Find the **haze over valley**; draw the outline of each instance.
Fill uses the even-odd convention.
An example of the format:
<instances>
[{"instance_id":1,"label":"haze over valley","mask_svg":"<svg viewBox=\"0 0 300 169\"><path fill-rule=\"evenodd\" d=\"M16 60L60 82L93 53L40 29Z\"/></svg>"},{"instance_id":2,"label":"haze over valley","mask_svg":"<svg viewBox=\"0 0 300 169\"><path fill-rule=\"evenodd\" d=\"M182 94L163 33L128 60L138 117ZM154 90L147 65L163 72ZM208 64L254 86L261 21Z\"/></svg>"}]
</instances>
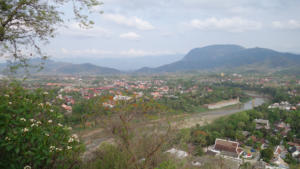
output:
<instances>
[{"instance_id":1,"label":"haze over valley","mask_svg":"<svg viewBox=\"0 0 300 169\"><path fill-rule=\"evenodd\" d=\"M0 169L300 169L300 0L70 0L0 0Z\"/></svg>"}]
</instances>

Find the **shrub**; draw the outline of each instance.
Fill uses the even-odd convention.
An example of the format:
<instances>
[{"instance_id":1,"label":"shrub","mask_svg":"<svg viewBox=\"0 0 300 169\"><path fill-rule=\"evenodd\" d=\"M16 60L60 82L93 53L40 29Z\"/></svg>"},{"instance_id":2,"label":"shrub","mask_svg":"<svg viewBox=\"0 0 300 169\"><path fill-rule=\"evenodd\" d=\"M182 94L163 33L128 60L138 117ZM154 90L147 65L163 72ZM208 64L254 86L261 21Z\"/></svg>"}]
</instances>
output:
<instances>
[{"instance_id":1,"label":"shrub","mask_svg":"<svg viewBox=\"0 0 300 169\"><path fill-rule=\"evenodd\" d=\"M78 153L82 150L77 135L72 135L68 127L63 125L63 115L58 112L58 107L55 106L56 101L52 94L41 90L30 91L26 90L15 83L9 85L9 87L2 87L0 91L0 168L24 168L26 165L29 168L73 168L78 161Z\"/></svg>"}]
</instances>

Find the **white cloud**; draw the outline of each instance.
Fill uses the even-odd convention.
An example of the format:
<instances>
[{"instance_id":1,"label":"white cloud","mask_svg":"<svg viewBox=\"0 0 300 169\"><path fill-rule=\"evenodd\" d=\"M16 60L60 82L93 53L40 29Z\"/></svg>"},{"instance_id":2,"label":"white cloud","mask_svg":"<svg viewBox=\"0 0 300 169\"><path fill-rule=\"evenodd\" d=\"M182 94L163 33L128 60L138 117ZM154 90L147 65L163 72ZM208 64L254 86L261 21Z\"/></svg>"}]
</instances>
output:
<instances>
[{"instance_id":1,"label":"white cloud","mask_svg":"<svg viewBox=\"0 0 300 169\"><path fill-rule=\"evenodd\" d=\"M275 28L280 29L300 29L300 21L297 21L292 19L286 22L276 21L274 21L272 22L272 26Z\"/></svg>"},{"instance_id":2,"label":"white cloud","mask_svg":"<svg viewBox=\"0 0 300 169\"><path fill-rule=\"evenodd\" d=\"M75 23L70 23L67 28L64 28L59 31L61 35L66 35L75 37L88 38L103 37L107 38L111 37L112 33L110 30L94 25L93 27L88 29L82 28L77 24Z\"/></svg>"},{"instance_id":3,"label":"white cloud","mask_svg":"<svg viewBox=\"0 0 300 169\"><path fill-rule=\"evenodd\" d=\"M138 34L134 32L129 32L127 33L122 34L121 33L120 38L122 38L130 40L136 40L140 39L141 36Z\"/></svg>"},{"instance_id":4,"label":"white cloud","mask_svg":"<svg viewBox=\"0 0 300 169\"><path fill-rule=\"evenodd\" d=\"M110 21L114 22L118 24L127 26L132 27L134 27L140 30L151 30L155 29L155 27L147 21L146 21L135 16L131 17L127 17L119 14L103 14L104 18Z\"/></svg>"},{"instance_id":5,"label":"white cloud","mask_svg":"<svg viewBox=\"0 0 300 169\"><path fill-rule=\"evenodd\" d=\"M263 25L259 22L245 19L239 17L227 18L218 19L214 17L213 17L202 20L196 19L190 21L189 24L191 27L202 30L220 30L232 32L242 32L252 30L259 30L262 26Z\"/></svg>"}]
</instances>

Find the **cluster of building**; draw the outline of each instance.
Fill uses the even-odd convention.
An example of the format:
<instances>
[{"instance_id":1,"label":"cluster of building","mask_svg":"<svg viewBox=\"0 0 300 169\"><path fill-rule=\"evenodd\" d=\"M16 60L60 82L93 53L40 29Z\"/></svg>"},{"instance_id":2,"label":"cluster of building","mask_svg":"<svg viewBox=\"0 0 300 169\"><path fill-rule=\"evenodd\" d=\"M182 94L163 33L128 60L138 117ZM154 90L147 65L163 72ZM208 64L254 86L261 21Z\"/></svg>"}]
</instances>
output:
<instances>
[{"instance_id":1,"label":"cluster of building","mask_svg":"<svg viewBox=\"0 0 300 169\"><path fill-rule=\"evenodd\" d=\"M294 159L300 162L300 140L295 138L293 142L287 142L289 148L287 149L282 145L283 141L278 145L274 148L273 153L274 151L273 157L270 163L263 162L260 158L260 154L254 148L245 146L244 142L228 140L224 139L217 138L214 145L208 147L208 152L216 155L220 155L226 158L230 158L239 161L241 164L243 160L245 162L250 162L251 164L258 165L262 168L279 169L286 169L290 167L284 160L287 156L288 153L290 153ZM270 125L269 120L259 119L255 119L254 121L256 125L256 129L259 130L264 129L271 133L271 135L279 132L283 137L287 137L288 133L291 129L290 125L286 123L281 121L277 123L272 128ZM262 146L258 149L264 149L268 148L270 144L268 140L263 138L259 139L254 136L249 133L251 132L244 131L243 133L247 140L251 139L255 142L260 142ZM242 149L241 145L244 145Z\"/></svg>"},{"instance_id":2,"label":"cluster of building","mask_svg":"<svg viewBox=\"0 0 300 169\"><path fill-rule=\"evenodd\" d=\"M292 106L289 102L285 101L283 101L279 103L273 103L273 104L268 106L269 109L277 108L281 110L295 110L297 109L296 106Z\"/></svg>"}]
</instances>

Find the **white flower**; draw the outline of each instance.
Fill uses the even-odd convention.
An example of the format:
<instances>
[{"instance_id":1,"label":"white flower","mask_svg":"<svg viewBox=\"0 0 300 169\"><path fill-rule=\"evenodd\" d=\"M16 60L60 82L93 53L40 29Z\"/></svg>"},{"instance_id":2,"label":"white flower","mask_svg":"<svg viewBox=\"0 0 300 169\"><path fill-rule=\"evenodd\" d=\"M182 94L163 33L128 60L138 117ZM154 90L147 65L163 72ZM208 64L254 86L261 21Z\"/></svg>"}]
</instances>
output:
<instances>
[{"instance_id":1,"label":"white flower","mask_svg":"<svg viewBox=\"0 0 300 169\"><path fill-rule=\"evenodd\" d=\"M67 150L69 150L73 148L71 146L67 146Z\"/></svg>"},{"instance_id":2,"label":"white flower","mask_svg":"<svg viewBox=\"0 0 300 169\"><path fill-rule=\"evenodd\" d=\"M62 151L62 149L61 148L57 148L54 150L58 151Z\"/></svg>"},{"instance_id":3,"label":"white flower","mask_svg":"<svg viewBox=\"0 0 300 169\"><path fill-rule=\"evenodd\" d=\"M35 119L30 119L30 123L31 121L32 123L36 121Z\"/></svg>"},{"instance_id":4,"label":"white flower","mask_svg":"<svg viewBox=\"0 0 300 169\"><path fill-rule=\"evenodd\" d=\"M9 137L5 137L5 140L10 141L11 139Z\"/></svg>"},{"instance_id":5,"label":"white flower","mask_svg":"<svg viewBox=\"0 0 300 169\"><path fill-rule=\"evenodd\" d=\"M41 121L37 121L36 124L38 125L42 124Z\"/></svg>"},{"instance_id":6,"label":"white flower","mask_svg":"<svg viewBox=\"0 0 300 169\"><path fill-rule=\"evenodd\" d=\"M26 122L26 119L24 118L20 118L20 120Z\"/></svg>"},{"instance_id":7,"label":"white flower","mask_svg":"<svg viewBox=\"0 0 300 169\"><path fill-rule=\"evenodd\" d=\"M44 134L49 137L49 134L47 133Z\"/></svg>"},{"instance_id":8,"label":"white flower","mask_svg":"<svg viewBox=\"0 0 300 169\"><path fill-rule=\"evenodd\" d=\"M59 123L58 124L59 127L63 127L63 125Z\"/></svg>"},{"instance_id":9,"label":"white flower","mask_svg":"<svg viewBox=\"0 0 300 169\"><path fill-rule=\"evenodd\" d=\"M32 125L31 123L31 127L37 126L37 125L33 123Z\"/></svg>"},{"instance_id":10,"label":"white flower","mask_svg":"<svg viewBox=\"0 0 300 169\"><path fill-rule=\"evenodd\" d=\"M75 141L79 142L79 139L77 134L73 134L72 137L73 139L74 137Z\"/></svg>"},{"instance_id":11,"label":"white flower","mask_svg":"<svg viewBox=\"0 0 300 169\"><path fill-rule=\"evenodd\" d=\"M52 109L50 109L50 112L54 112L54 110Z\"/></svg>"},{"instance_id":12,"label":"white flower","mask_svg":"<svg viewBox=\"0 0 300 169\"><path fill-rule=\"evenodd\" d=\"M52 123L52 120L48 120L48 123Z\"/></svg>"},{"instance_id":13,"label":"white flower","mask_svg":"<svg viewBox=\"0 0 300 169\"><path fill-rule=\"evenodd\" d=\"M23 131L21 132L25 132L23 133L30 131L26 128L25 128L21 130Z\"/></svg>"},{"instance_id":14,"label":"white flower","mask_svg":"<svg viewBox=\"0 0 300 169\"><path fill-rule=\"evenodd\" d=\"M50 152L53 152L55 150L55 146L50 146L49 150L50 148Z\"/></svg>"},{"instance_id":15,"label":"white flower","mask_svg":"<svg viewBox=\"0 0 300 169\"><path fill-rule=\"evenodd\" d=\"M50 93L47 92L43 92L44 95L48 95Z\"/></svg>"},{"instance_id":16,"label":"white flower","mask_svg":"<svg viewBox=\"0 0 300 169\"><path fill-rule=\"evenodd\" d=\"M72 136L74 139L78 139L78 135L77 134L73 134Z\"/></svg>"},{"instance_id":17,"label":"white flower","mask_svg":"<svg viewBox=\"0 0 300 169\"><path fill-rule=\"evenodd\" d=\"M8 97L10 96L6 94L3 96Z\"/></svg>"},{"instance_id":18,"label":"white flower","mask_svg":"<svg viewBox=\"0 0 300 169\"><path fill-rule=\"evenodd\" d=\"M31 166L28 165L23 168L25 169L31 169Z\"/></svg>"},{"instance_id":19,"label":"white flower","mask_svg":"<svg viewBox=\"0 0 300 169\"><path fill-rule=\"evenodd\" d=\"M68 141L70 143L74 141L74 140L71 136Z\"/></svg>"},{"instance_id":20,"label":"white flower","mask_svg":"<svg viewBox=\"0 0 300 169\"><path fill-rule=\"evenodd\" d=\"M40 103L39 106L43 107L45 105L42 103Z\"/></svg>"},{"instance_id":21,"label":"white flower","mask_svg":"<svg viewBox=\"0 0 300 169\"><path fill-rule=\"evenodd\" d=\"M7 102L11 105L13 103L11 102Z\"/></svg>"},{"instance_id":22,"label":"white flower","mask_svg":"<svg viewBox=\"0 0 300 169\"><path fill-rule=\"evenodd\" d=\"M51 106L52 104L50 102L46 102L46 105Z\"/></svg>"}]
</instances>

